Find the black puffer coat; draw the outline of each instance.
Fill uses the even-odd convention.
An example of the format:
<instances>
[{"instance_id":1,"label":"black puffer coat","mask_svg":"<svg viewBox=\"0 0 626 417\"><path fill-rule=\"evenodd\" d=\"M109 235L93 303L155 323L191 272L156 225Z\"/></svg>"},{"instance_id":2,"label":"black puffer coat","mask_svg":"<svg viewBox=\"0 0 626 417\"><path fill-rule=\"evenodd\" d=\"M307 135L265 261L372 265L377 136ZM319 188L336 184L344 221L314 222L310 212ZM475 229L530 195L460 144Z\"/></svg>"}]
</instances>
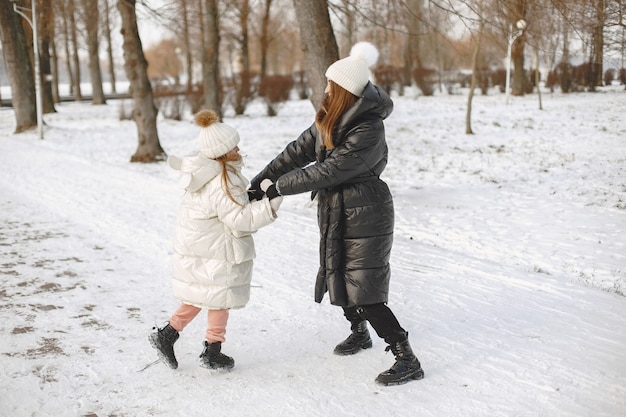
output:
<instances>
[{"instance_id":1,"label":"black puffer coat","mask_svg":"<svg viewBox=\"0 0 626 417\"><path fill-rule=\"evenodd\" d=\"M315 289L315 301L320 303L327 290L332 304L343 306L363 305L387 302L390 276L389 262L393 239L394 213L392 197L387 185L379 177L386 165L388 156L383 121L392 112L393 104L387 93L369 82L362 96L341 118L334 135L337 145L335 149L328 151L323 147L321 135L314 124L292 142L251 181L252 187L256 187L265 177L275 182L281 194L288 195L311 191L318 197L318 220L320 231L320 264Z\"/></svg>"}]
</instances>

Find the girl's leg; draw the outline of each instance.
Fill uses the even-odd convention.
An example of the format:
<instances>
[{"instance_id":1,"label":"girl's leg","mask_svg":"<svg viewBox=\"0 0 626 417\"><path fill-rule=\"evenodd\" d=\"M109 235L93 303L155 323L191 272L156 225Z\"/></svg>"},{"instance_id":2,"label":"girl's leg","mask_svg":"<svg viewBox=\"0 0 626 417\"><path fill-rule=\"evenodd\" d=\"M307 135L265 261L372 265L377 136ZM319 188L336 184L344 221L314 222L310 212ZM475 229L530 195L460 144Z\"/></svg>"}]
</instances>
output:
<instances>
[{"instance_id":1,"label":"girl's leg","mask_svg":"<svg viewBox=\"0 0 626 417\"><path fill-rule=\"evenodd\" d=\"M168 321L171 327L173 327L176 331L181 332L198 314L201 310L201 308L186 304L182 303L179 307L169 319Z\"/></svg>"},{"instance_id":2,"label":"girl's leg","mask_svg":"<svg viewBox=\"0 0 626 417\"><path fill-rule=\"evenodd\" d=\"M223 309L221 310L208 310L207 317L208 321L208 325L205 336L206 340L210 343L218 342L223 343L225 340L226 327L229 316L229 309Z\"/></svg>"}]
</instances>

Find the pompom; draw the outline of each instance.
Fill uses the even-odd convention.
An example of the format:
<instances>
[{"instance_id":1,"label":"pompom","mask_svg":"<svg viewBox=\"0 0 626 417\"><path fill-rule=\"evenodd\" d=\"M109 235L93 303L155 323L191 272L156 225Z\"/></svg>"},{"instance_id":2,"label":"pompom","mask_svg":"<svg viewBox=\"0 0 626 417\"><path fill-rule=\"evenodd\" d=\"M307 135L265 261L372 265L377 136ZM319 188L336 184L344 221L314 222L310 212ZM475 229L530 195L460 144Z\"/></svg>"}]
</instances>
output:
<instances>
[{"instance_id":1,"label":"pompom","mask_svg":"<svg viewBox=\"0 0 626 417\"><path fill-rule=\"evenodd\" d=\"M211 110L200 110L195 116L195 122L198 126L203 127L207 127L214 123L219 121L219 119L215 112Z\"/></svg>"},{"instance_id":2,"label":"pompom","mask_svg":"<svg viewBox=\"0 0 626 417\"><path fill-rule=\"evenodd\" d=\"M350 55L352 57L364 59L367 63L368 67L375 65L378 59L379 53L376 47L372 44L368 42L358 42L351 48Z\"/></svg>"}]
</instances>

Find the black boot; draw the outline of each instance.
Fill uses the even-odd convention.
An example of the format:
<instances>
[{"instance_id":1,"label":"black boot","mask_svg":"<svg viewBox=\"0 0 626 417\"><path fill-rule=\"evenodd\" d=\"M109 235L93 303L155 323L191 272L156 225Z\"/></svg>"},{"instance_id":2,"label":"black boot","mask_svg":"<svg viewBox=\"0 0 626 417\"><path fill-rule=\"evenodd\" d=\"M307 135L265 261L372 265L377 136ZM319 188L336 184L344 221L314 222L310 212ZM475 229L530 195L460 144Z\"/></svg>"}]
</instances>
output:
<instances>
[{"instance_id":1,"label":"black boot","mask_svg":"<svg viewBox=\"0 0 626 417\"><path fill-rule=\"evenodd\" d=\"M154 332L149 335L149 339L151 344L157 351L159 358L172 369L177 369L178 365L174 352L173 346L179 337L179 332L168 324L162 328L153 328Z\"/></svg>"},{"instance_id":2,"label":"black boot","mask_svg":"<svg viewBox=\"0 0 626 417\"><path fill-rule=\"evenodd\" d=\"M206 341L204 341L204 349L200 356L201 360L201 366L212 369L230 369L234 367L234 362L233 358L221 353L221 342L217 342L209 343Z\"/></svg>"},{"instance_id":3,"label":"black boot","mask_svg":"<svg viewBox=\"0 0 626 417\"><path fill-rule=\"evenodd\" d=\"M372 348L372 341L369 334L366 320L361 321L352 324L352 333L343 341L336 346L334 350L334 354L341 355L351 355L356 353L362 349Z\"/></svg>"},{"instance_id":4,"label":"black boot","mask_svg":"<svg viewBox=\"0 0 626 417\"><path fill-rule=\"evenodd\" d=\"M412 380L419 380L423 378L424 374L419 361L414 354L409 343L408 335L403 340L390 344L385 351L391 350L397 360L390 369L378 375L376 382L382 385L398 385L403 384Z\"/></svg>"}]
</instances>

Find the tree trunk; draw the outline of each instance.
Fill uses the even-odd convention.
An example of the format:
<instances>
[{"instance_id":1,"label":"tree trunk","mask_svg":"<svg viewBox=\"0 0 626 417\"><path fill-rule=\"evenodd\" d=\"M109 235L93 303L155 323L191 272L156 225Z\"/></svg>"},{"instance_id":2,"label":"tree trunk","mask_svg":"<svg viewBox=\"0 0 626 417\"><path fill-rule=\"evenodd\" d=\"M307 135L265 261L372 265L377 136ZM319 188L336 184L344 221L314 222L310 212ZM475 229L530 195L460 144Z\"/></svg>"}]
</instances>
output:
<instances>
[{"instance_id":1,"label":"tree trunk","mask_svg":"<svg viewBox=\"0 0 626 417\"><path fill-rule=\"evenodd\" d=\"M2 42L2 50L7 74L11 87L12 104L16 121L15 134L37 126L36 102L34 78L34 70L28 52L28 48L23 26L21 21L22 17L13 11L13 4L7 1L0 1L0 38Z\"/></svg>"},{"instance_id":2,"label":"tree trunk","mask_svg":"<svg viewBox=\"0 0 626 417\"><path fill-rule=\"evenodd\" d=\"M511 51L511 56L514 67L511 85L511 94L514 96L520 96L524 95L526 84L526 78L524 66L524 49L526 38L525 32L523 30L521 34L514 42ZM527 8L526 5L526 0L516 0L514 4L513 17L513 26L514 30L517 30L516 23L521 19L526 19L525 12Z\"/></svg>"},{"instance_id":3,"label":"tree trunk","mask_svg":"<svg viewBox=\"0 0 626 417\"><path fill-rule=\"evenodd\" d=\"M311 101L316 111L320 108L327 83L325 75L327 68L339 58L338 48L330 20L327 0L293 0L300 29L300 37L301 45L304 55L305 72L308 80L308 84L312 91Z\"/></svg>"},{"instance_id":4,"label":"tree trunk","mask_svg":"<svg viewBox=\"0 0 626 417\"><path fill-rule=\"evenodd\" d=\"M59 67L58 50L56 46L56 42L52 42L51 45L52 57L51 62L52 80L51 82L53 103L60 103L59 82Z\"/></svg>"},{"instance_id":5,"label":"tree trunk","mask_svg":"<svg viewBox=\"0 0 626 417\"><path fill-rule=\"evenodd\" d=\"M235 82L236 96L234 109L236 115L240 115L244 114L246 108L252 97L251 85L250 81L251 75L250 70L248 25L249 15L249 0L243 0L239 9L239 25L241 29L241 36L239 40L241 63L241 67L239 72L237 81Z\"/></svg>"},{"instance_id":6,"label":"tree trunk","mask_svg":"<svg viewBox=\"0 0 626 417\"><path fill-rule=\"evenodd\" d=\"M83 0L83 5L85 20L87 31L87 42L89 61L90 77L92 89L92 104L97 105L106 104L102 83L102 78L99 60L99 43L98 39L99 17L98 3L90 0Z\"/></svg>"},{"instance_id":7,"label":"tree trunk","mask_svg":"<svg viewBox=\"0 0 626 417\"><path fill-rule=\"evenodd\" d=\"M592 72L594 79L592 80L595 86L603 86L603 57L604 41L605 11L605 0L595 0L596 16L596 22L593 33L593 50L594 52L592 66Z\"/></svg>"},{"instance_id":8,"label":"tree trunk","mask_svg":"<svg viewBox=\"0 0 626 417\"><path fill-rule=\"evenodd\" d=\"M70 43L69 24L68 20L69 18L67 11L68 9L66 6L65 0L61 0L58 4L60 8L59 12L60 11L59 15L62 16L63 24L63 33L65 56L66 57L65 62L66 62L68 78L70 82L69 89L69 94L74 96L74 75L70 59L71 55Z\"/></svg>"},{"instance_id":9,"label":"tree trunk","mask_svg":"<svg viewBox=\"0 0 626 417\"><path fill-rule=\"evenodd\" d=\"M535 77L535 84L537 91L539 107L539 110L543 110L542 105L542 100L540 84L539 63L539 59L538 46L534 46L535 65L535 69L534 73Z\"/></svg>"},{"instance_id":10,"label":"tree trunk","mask_svg":"<svg viewBox=\"0 0 626 417\"><path fill-rule=\"evenodd\" d=\"M109 75L111 90L112 93L116 93L116 81L114 59L112 49L111 27L110 18L110 9L109 0L105 0L105 24L104 31L107 45L108 71Z\"/></svg>"},{"instance_id":11,"label":"tree trunk","mask_svg":"<svg viewBox=\"0 0 626 417\"><path fill-rule=\"evenodd\" d=\"M262 22L260 39L261 59L261 71L260 75L262 80L267 74L267 56L270 42L269 31L270 12L272 0L265 0L265 4L264 11L262 18Z\"/></svg>"},{"instance_id":12,"label":"tree trunk","mask_svg":"<svg viewBox=\"0 0 626 417\"><path fill-rule=\"evenodd\" d=\"M156 124L157 110L154 104L151 85L147 75L147 65L138 31L135 7L135 0L118 0L117 6L121 14L123 45L124 66L127 77L130 83L130 89L134 104L133 117L137 126L138 138L138 146L136 152L131 158L131 162L152 162L164 160L166 156L160 144Z\"/></svg>"},{"instance_id":13,"label":"tree trunk","mask_svg":"<svg viewBox=\"0 0 626 417\"><path fill-rule=\"evenodd\" d=\"M344 11L344 17L345 21L343 23L345 27L345 43L341 45L341 49L349 51L352 46L355 42L356 30L356 23L355 14L357 13L355 9L356 7L351 0L342 0L342 7Z\"/></svg>"},{"instance_id":14,"label":"tree trunk","mask_svg":"<svg viewBox=\"0 0 626 417\"><path fill-rule=\"evenodd\" d=\"M187 4L187 0L181 0L181 5L183 13L183 39L185 51L186 73L186 90L189 94L192 90L193 81L192 60L190 40L189 33L189 22Z\"/></svg>"},{"instance_id":15,"label":"tree trunk","mask_svg":"<svg viewBox=\"0 0 626 417\"><path fill-rule=\"evenodd\" d=\"M472 74L470 84L470 90L469 90L467 107L466 116L466 134L472 134L474 133L471 127L471 123L472 103L474 94L474 90L476 86L477 75L478 69L478 58L480 50L483 35L484 27L484 19L481 15L480 19L479 30L477 35L476 44L473 52L472 59ZM481 13L482 11L482 2L481 4Z\"/></svg>"},{"instance_id":16,"label":"tree trunk","mask_svg":"<svg viewBox=\"0 0 626 417\"><path fill-rule=\"evenodd\" d=\"M54 103L55 103L52 85L52 67L50 51L51 44L54 44L54 12L51 2L37 2L37 10L39 26L38 36L40 43L40 64L42 95L42 109L44 114L55 113L56 111Z\"/></svg>"},{"instance_id":17,"label":"tree trunk","mask_svg":"<svg viewBox=\"0 0 626 417\"><path fill-rule=\"evenodd\" d=\"M82 101L82 94L80 85L81 79L80 62L78 52L77 31L75 15L75 5L74 0L69 0L67 12L69 16L69 26L70 38L72 49L72 58L74 67L74 71L72 81L73 88L72 88L76 101Z\"/></svg>"},{"instance_id":18,"label":"tree trunk","mask_svg":"<svg viewBox=\"0 0 626 417\"><path fill-rule=\"evenodd\" d=\"M526 79L524 65L524 47L525 35L522 35L515 40L512 47L512 62L514 66L513 75L511 85L512 85L511 94L514 96L520 96L524 95Z\"/></svg>"},{"instance_id":19,"label":"tree trunk","mask_svg":"<svg viewBox=\"0 0 626 417\"><path fill-rule=\"evenodd\" d=\"M413 69L416 68L422 69L420 54L420 49L419 28L422 10L421 0L410 0L407 5L408 11L407 9L408 15L406 19L407 38L405 52L405 67L404 69L405 85L411 85L412 79Z\"/></svg>"},{"instance_id":20,"label":"tree trunk","mask_svg":"<svg viewBox=\"0 0 626 417\"><path fill-rule=\"evenodd\" d=\"M202 63L203 75L204 107L213 110L220 118L222 114L221 101L221 88L219 80L219 45L220 41L219 28L219 20L217 0L205 0L204 29L203 38L204 42Z\"/></svg>"}]
</instances>

